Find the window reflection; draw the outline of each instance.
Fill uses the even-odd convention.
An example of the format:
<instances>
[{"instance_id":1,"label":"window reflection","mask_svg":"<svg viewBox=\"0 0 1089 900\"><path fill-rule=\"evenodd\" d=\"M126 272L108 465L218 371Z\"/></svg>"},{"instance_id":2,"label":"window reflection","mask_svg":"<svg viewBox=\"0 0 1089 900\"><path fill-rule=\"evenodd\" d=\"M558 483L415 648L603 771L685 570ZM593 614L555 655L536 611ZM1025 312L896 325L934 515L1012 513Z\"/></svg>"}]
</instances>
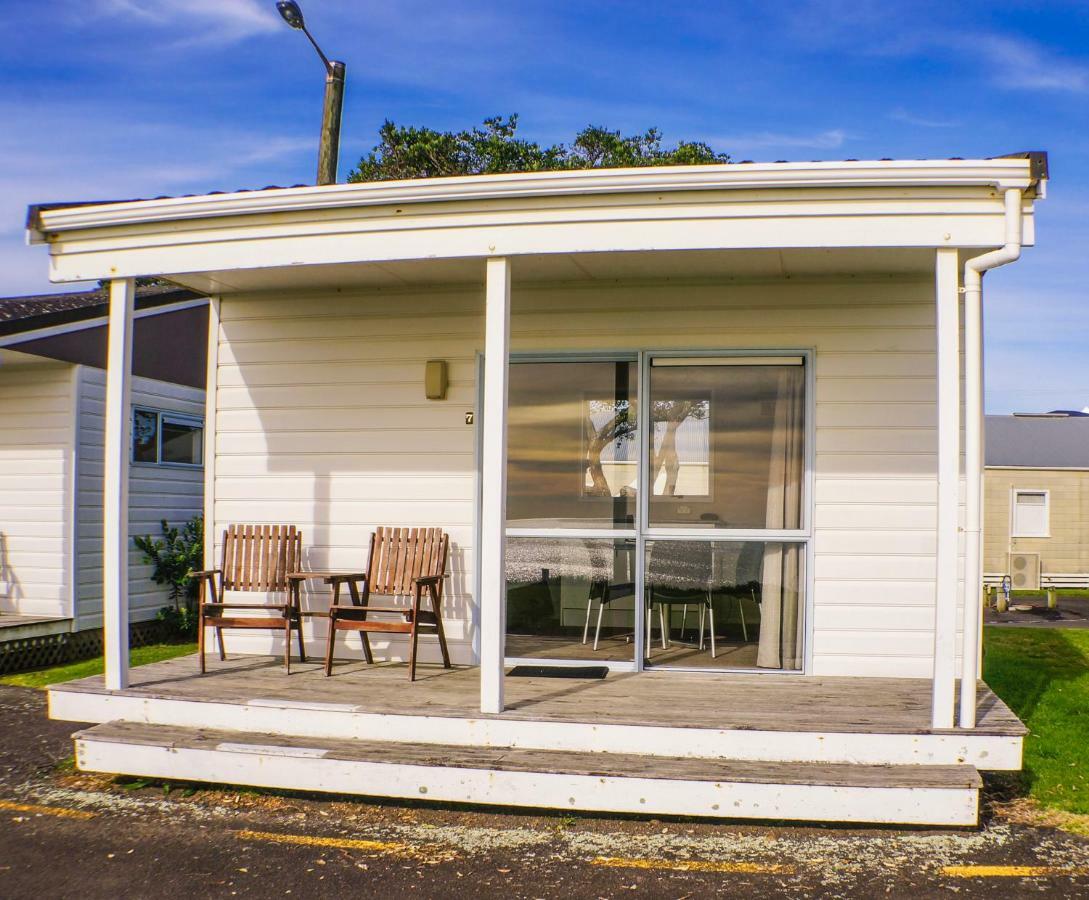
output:
<instances>
[{"instance_id":1,"label":"window reflection","mask_svg":"<svg viewBox=\"0 0 1089 900\"><path fill-rule=\"evenodd\" d=\"M633 362L581 362L513 363L509 372L507 524L513 527L633 527L635 518L637 474L637 412L635 408L637 365Z\"/></svg>"},{"instance_id":2,"label":"window reflection","mask_svg":"<svg viewBox=\"0 0 1089 900\"><path fill-rule=\"evenodd\" d=\"M738 364L724 365L718 362L652 366L650 386L651 527L691 526L742 529L795 529L801 527L801 494L804 466L804 369L802 365L747 365L739 359Z\"/></svg>"},{"instance_id":3,"label":"window reflection","mask_svg":"<svg viewBox=\"0 0 1089 900\"><path fill-rule=\"evenodd\" d=\"M803 545L799 543L686 540L655 540L647 542L645 575L646 631L644 646L645 659L650 665L704 668L739 668L799 670L802 666L803 601L802 579Z\"/></svg>"},{"instance_id":4,"label":"window reflection","mask_svg":"<svg viewBox=\"0 0 1089 900\"><path fill-rule=\"evenodd\" d=\"M623 540L564 538L508 538L506 548L507 596L507 628L506 655L512 657L630 661L634 660L634 621L635 541Z\"/></svg>"}]
</instances>

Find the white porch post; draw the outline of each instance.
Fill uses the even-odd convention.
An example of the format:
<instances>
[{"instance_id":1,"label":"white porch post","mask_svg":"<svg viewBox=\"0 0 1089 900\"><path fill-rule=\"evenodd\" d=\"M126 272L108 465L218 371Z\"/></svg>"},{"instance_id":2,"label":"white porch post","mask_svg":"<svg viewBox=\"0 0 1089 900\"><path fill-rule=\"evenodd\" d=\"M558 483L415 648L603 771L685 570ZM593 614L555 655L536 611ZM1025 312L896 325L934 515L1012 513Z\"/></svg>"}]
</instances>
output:
<instances>
[{"instance_id":1,"label":"white porch post","mask_svg":"<svg viewBox=\"0 0 1089 900\"><path fill-rule=\"evenodd\" d=\"M220 297L214 296L209 298L208 311L207 355L203 461L204 465L204 502L203 506L204 526L204 563L202 568L209 569L215 566L215 541L216 533L215 508L216 425L218 386L218 361L220 318Z\"/></svg>"},{"instance_id":2,"label":"white porch post","mask_svg":"<svg viewBox=\"0 0 1089 900\"><path fill-rule=\"evenodd\" d=\"M938 455L937 468L936 564L933 675L932 688L932 728L950 728L954 726L955 664L959 562L958 519L960 468L959 435L960 403L958 254L955 249L941 248L936 253L937 428Z\"/></svg>"},{"instance_id":3,"label":"white porch post","mask_svg":"<svg viewBox=\"0 0 1089 900\"><path fill-rule=\"evenodd\" d=\"M510 264L507 258L490 258L486 264L485 311L486 315L481 467L481 491L480 660L481 712L498 713L504 709L504 666L506 621L504 545L506 512L507 424L510 296L511 285Z\"/></svg>"},{"instance_id":4,"label":"white porch post","mask_svg":"<svg viewBox=\"0 0 1089 900\"><path fill-rule=\"evenodd\" d=\"M974 728L976 721L976 684L979 673L982 576L982 550L981 545L983 494L983 336L981 291L967 289L964 294L965 436L965 524L966 538L965 555L961 690L959 704L959 725L963 728Z\"/></svg>"},{"instance_id":5,"label":"white porch post","mask_svg":"<svg viewBox=\"0 0 1089 900\"><path fill-rule=\"evenodd\" d=\"M105 678L105 687L114 691L127 687L129 679L129 614L128 610L129 550L128 494L131 421L130 401L132 336L135 290L133 278L112 280L110 285L105 417L105 453L103 519L103 607Z\"/></svg>"}]
</instances>

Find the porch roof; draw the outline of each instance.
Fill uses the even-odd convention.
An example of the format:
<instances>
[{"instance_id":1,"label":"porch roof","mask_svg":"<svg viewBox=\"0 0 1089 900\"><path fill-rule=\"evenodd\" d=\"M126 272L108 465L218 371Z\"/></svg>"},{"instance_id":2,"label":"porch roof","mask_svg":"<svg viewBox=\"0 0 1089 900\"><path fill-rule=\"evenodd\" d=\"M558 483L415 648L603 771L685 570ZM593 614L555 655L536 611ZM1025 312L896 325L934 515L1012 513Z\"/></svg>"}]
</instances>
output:
<instances>
[{"instance_id":1,"label":"porch roof","mask_svg":"<svg viewBox=\"0 0 1089 900\"><path fill-rule=\"evenodd\" d=\"M979 250L1004 244L1003 190L1016 189L1024 192L1025 244L1032 243L1032 202L1042 194L1047 170L1039 155L978 160L866 161L798 163L759 163L510 174L290 188L101 204L31 207L28 225L29 241L50 244L52 280L61 281L160 275L202 291L261 290L239 271L304 269L325 282L318 269L336 266L571 254L743 250L956 247Z\"/></svg>"}]
</instances>

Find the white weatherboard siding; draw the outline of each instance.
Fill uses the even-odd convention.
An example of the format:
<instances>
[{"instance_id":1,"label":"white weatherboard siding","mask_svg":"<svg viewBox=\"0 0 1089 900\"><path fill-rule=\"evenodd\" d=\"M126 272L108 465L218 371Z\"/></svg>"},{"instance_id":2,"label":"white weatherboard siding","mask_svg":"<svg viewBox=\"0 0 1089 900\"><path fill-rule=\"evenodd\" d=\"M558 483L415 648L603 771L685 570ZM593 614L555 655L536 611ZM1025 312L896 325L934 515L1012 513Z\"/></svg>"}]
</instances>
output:
<instances>
[{"instance_id":1,"label":"white weatherboard siding","mask_svg":"<svg viewBox=\"0 0 1089 900\"><path fill-rule=\"evenodd\" d=\"M77 628L82 629L100 627L102 623L102 502L103 496L105 372L84 367L81 374L79 444L80 497L78 527L78 545ZM164 519L177 526L202 512L203 469L198 467L163 466L132 464L130 472L129 512L130 534L161 536L160 520ZM133 380L132 405L204 417L204 392L194 388L135 376ZM168 601L168 590L150 580L152 567L143 563L141 553L133 547L130 551L130 621L150 620Z\"/></svg>"},{"instance_id":2,"label":"white weatherboard siding","mask_svg":"<svg viewBox=\"0 0 1089 900\"><path fill-rule=\"evenodd\" d=\"M0 365L0 613L55 617L71 617L70 559L71 541L69 498L73 453L73 366L63 363L46 363L26 357L27 365L16 363L18 354L6 353Z\"/></svg>"},{"instance_id":3,"label":"white weatherboard siding","mask_svg":"<svg viewBox=\"0 0 1089 900\"><path fill-rule=\"evenodd\" d=\"M932 671L935 531L936 428L933 277L714 284L520 285L515 273L512 307L512 351L627 349L813 349L816 371L815 572L812 674L927 677ZM471 660L473 558L474 429L464 423L464 413L477 405L475 356L483 347L483 286L474 289L237 295L223 297L219 357L215 510L217 549L223 527L232 522L297 523L304 531L307 566L356 568L363 563L368 532L378 524L448 528L453 546L445 613L455 661ZM423 386L424 361L436 358L449 360L451 383L447 401L426 401ZM239 651L268 646L268 635L231 635L228 645ZM423 660L437 659L433 640L422 639ZM313 649L325 635L315 619ZM326 599L313 596L306 602L321 609Z\"/></svg>"}]
</instances>

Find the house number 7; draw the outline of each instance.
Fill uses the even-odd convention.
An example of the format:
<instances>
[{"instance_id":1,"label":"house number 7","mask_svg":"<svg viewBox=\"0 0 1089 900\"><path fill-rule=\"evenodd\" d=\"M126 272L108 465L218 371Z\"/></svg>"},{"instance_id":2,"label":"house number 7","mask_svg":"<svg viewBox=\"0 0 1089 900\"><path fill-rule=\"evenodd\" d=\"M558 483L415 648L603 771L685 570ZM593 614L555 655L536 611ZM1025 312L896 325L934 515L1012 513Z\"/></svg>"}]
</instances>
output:
<instances>
[{"instance_id":1,"label":"house number 7","mask_svg":"<svg viewBox=\"0 0 1089 900\"><path fill-rule=\"evenodd\" d=\"M464 417L466 425L474 425L474 411L466 411Z\"/></svg>"}]
</instances>

